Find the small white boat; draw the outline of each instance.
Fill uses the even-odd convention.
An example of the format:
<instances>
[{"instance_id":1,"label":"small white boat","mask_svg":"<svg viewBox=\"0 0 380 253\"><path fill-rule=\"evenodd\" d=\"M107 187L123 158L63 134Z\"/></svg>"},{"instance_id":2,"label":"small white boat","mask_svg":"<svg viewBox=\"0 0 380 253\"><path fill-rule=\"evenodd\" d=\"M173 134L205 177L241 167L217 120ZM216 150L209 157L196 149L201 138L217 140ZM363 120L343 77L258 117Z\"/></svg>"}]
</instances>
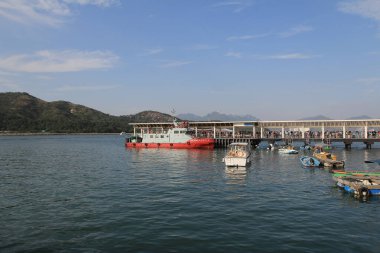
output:
<instances>
[{"instance_id":1,"label":"small white boat","mask_svg":"<svg viewBox=\"0 0 380 253\"><path fill-rule=\"evenodd\" d=\"M274 144L270 143L267 148L267 150L272 151L278 148L276 144Z\"/></svg>"},{"instance_id":2,"label":"small white boat","mask_svg":"<svg viewBox=\"0 0 380 253\"><path fill-rule=\"evenodd\" d=\"M229 149L226 155L223 159L223 161L227 167L232 167L230 166L237 167L246 167L251 161L251 147L249 143L241 142L237 143L232 143L229 145Z\"/></svg>"},{"instance_id":3,"label":"small white boat","mask_svg":"<svg viewBox=\"0 0 380 253\"><path fill-rule=\"evenodd\" d=\"M278 148L279 153L288 154L298 154L298 151L296 150L291 146L285 146L287 147L283 147L279 149Z\"/></svg>"}]
</instances>

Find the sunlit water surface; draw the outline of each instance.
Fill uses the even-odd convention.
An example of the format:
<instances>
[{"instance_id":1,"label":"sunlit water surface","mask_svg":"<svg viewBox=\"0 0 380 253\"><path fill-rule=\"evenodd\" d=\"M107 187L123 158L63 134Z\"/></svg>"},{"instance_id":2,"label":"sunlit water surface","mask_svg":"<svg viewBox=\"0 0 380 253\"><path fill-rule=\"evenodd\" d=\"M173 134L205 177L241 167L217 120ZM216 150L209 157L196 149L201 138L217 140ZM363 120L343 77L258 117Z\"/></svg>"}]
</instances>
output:
<instances>
[{"instance_id":1,"label":"sunlit water surface","mask_svg":"<svg viewBox=\"0 0 380 253\"><path fill-rule=\"evenodd\" d=\"M362 202L336 188L327 169L302 169L299 160L300 155L283 155L276 152L259 149L254 151L252 165L246 170L227 170L221 161L226 151L222 149L210 150L125 149L121 136L27 136L23 137L0 137L0 252L380 252L380 199L375 197L366 202ZM348 151L337 147L334 151L341 159L346 160L347 169L377 170L374 164L364 164L363 160L380 158L380 149L366 150L358 147Z\"/></svg>"}]
</instances>

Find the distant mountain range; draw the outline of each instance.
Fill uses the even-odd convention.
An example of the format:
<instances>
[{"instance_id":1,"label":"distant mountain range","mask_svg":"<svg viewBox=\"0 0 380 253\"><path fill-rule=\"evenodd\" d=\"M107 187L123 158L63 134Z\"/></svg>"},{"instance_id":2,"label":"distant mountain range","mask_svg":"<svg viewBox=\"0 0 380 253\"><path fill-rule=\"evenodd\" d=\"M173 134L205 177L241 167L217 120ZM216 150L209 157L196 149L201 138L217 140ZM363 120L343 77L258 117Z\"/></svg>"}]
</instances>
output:
<instances>
[{"instance_id":1,"label":"distant mountain range","mask_svg":"<svg viewBox=\"0 0 380 253\"><path fill-rule=\"evenodd\" d=\"M135 114L123 116L113 116L82 105L75 104L65 101L58 101L48 102L32 96L27 93L17 92L9 92L5 93L0 93L0 132L27 132L38 133L42 132L47 133L119 133L123 131L129 131L133 130L129 123L148 122L172 122L173 119L171 115L166 114L155 111L145 111ZM190 113L177 115L178 120L201 121L257 121L258 119L251 115L235 115L213 112L204 116L200 116ZM318 115L313 117L304 118L301 120L331 120L327 117L322 115ZM364 115L348 118L351 119L371 119L371 117Z\"/></svg>"},{"instance_id":2,"label":"distant mountain range","mask_svg":"<svg viewBox=\"0 0 380 253\"><path fill-rule=\"evenodd\" d=\"M323 115L318 115L316 116L303 118L299 120L334 120L331 118L327 117ZM359 115L361 116L356 116L345 119L348 120L356 120L367 119L371 119L373 118L367 115Z\"/></svg>"},{"instance_id":3,"label":"distant mountain range","mask_svg":"<svg viewBox=\"0 0 380 253\"><path fill-rule=\"evenodd\" d=\"M239 115L225 114L217 112L211 112L204 116L200 116L195 114L189 113L182 114L178 114L177 117L184 120L193 121L256 121L259 119L251 115Z\"/></svg>"},{"instance_id":4,"label":"distant mountain range","mask_svg":"<svg viewBox=\"0 0 380 253\"><path fill-rule=\"evenodd\" d=\"M299 120L331 120L331 118L321 115L319 115L315 116L302 118Z\"/></svg>"},{"instance_id":5,"label":"distant mountain range","mask_svg":"<svg viewBox=\"0 0 380 253\"><path fill-rule=\"evenodd\" d=\"M177 117L184 120L193 121L258 121L259 119L251 115L243 115L225 114L217 112L211 112L204 116L200 116L195 114L190 113L178 114ZM317 115L315 116L307 117L299 119L300 120L333 120L333 119L323 115ZM356 116L348 118L346 119L349 120L369 119L373 118L367 115L359 115L361 116Z\"/></svg>"},{"instance_id":6,"label":"distant mountain range","mask_svg":"<svg viewBox=\"0 0 380 253\"><path fill-rule=\"evenodd\" d=\"M347 120L354 120L369 119L373 119L373 118L367 115L361 115L359 116L358 116L347 118Z\"/></svg>"}]
</instances>

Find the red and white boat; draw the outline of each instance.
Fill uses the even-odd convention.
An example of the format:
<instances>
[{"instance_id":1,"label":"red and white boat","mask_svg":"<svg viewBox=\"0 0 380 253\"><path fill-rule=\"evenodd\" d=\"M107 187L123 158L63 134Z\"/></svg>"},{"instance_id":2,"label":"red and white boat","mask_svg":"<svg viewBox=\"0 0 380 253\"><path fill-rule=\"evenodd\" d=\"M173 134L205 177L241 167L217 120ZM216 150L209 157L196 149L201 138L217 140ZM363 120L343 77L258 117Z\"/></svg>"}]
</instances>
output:
<instances>
[{"instance_id":1,"label":"red and white boat","mask_svg":"<svg viewBox=\"0 0 380 253\"><path fill-rule=\"evenodd\" d=\"M155 133L151 132L142 133L142 136L132 136L126 138L125 146L128 148L162 148L185 149L213 149L215 141L213 138L200 138L194 137L193 132L189 129L187 121L179 124L174 120L174 126L166 131L160 131Z\"/></svg>"}]
</instances>

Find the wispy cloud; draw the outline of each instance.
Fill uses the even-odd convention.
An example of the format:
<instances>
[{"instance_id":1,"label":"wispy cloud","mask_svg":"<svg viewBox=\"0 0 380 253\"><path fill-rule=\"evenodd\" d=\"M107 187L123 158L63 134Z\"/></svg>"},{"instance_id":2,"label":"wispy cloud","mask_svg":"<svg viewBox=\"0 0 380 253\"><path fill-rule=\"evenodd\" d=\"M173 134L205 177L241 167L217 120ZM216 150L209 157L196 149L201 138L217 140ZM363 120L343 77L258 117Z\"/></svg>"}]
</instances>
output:
<instances>
[{"instance_id":1,"label":"wispy cloud","mask_svg":"<svg viewBox=\"0 0 380 253\"><path fill-rule=\"evenodd\" d=\"M273 55L261 57L259 58L268 59L286 60L309 59L317 57L316 55L310 55L299 53L292 53L290 54L283 54Z\"/></svg>"},{"instance_id":2,"label":"wispy cloud","mask_svg":"<svg viewBox=\"0 0 380 253\"><path fill-rule=\"evenodd\" d=\"M243 0L239 1L225 1L216 3L213 5L212 6L217 8L224 7L232 8L233 12L236 13L242 12L244 10L248 8L252 5L252 1L246 1Z\"/></svg>"},{"instance_id":3,"label":"wispy cloud","mask_svg":"<svg viewBox=\"0 0 380 253\"><path fill-rule=\"evenodd\" d=\"M350 0L348 1L343 1L338 4L338 9L343 12L354 14L380 21L380 1L378 0Z\"/></svg>"},{"instance_id":4,"label":"wispy cloud","mask_svg":"<svg viewBox=\"0 0 380 253\"><path fill-rule=\"evenodd\" d=\"M266 37L272 34L270 33L264 33L264 34L248 35L235 36L231 36L226 39L228 41L245 40L250 40L260 38Z\"/></svg>"},{"instance_id":5,"label":"wispy cloud","mask_svg":"<svg viewBox=\"0 0 380 253\"><path fill-rule=\"evenodd\" d=\"M217 48L217 46L210 45L206 44L196 44L192 46L187 49L197 51L208 50L212 50Z\"/></svg>"},{"instance_id":6,"label":"wispy cloud","mask_svg":"<svg viewBox=\"0 0 380 253\"><path fill-rule=\"evenodd\" d=\"M0 78L0 91L13 91L20 90L19 84L18 86L15 82L14 82L7 79Z\"/></svg>"},{"instance_id":7,"label":"wispy cloud","mask_svg":"<svg viewBox=\"0 0 380 253\"><path fill-rule=\"evenodd\" d=\"M165 63L161 64L160 67L165 68L174 68L179 67L193 63L190 61L181 61L175 60L171 60L169 61L165 61Z\"/></svg>"},{"instance_id":8,"label":"wispy cloud","mask_svg":"<svg viewBox=\"0 0 380 253\"><path fill-rule=\"evenodd\" d=\"M160 54L161 52L162 54L163 50L162 48L151 48L153 49L149 49L145 50L145 53L143 55L147 56Z\"/></svg>"},{"instance_id":9,"label":"wispy cloud","mask_svg":"<svg viewBox=\"0 0 380 253\"><path fill-rule=\"evenodd\" d=\"M118 0L0 0L0 16L13 21L25 24L35 23L55 27L62 25L67 17L72 15L73 13L71 6L75 4L80 5L93 5L101 7L107 7L119 2Z\"/></svg>"},{"instance_id":10,"label":"wispy cloud","mask_svg":"<svg viewBox=\"0 0 380 253\"><path fill-rule=\"evenodd\" d=\"M64 92L71 92L76 91L74 92L81 91L102 91L115 89L120 88L120 85L106 85L94 86L90 86L66 85L68 86L63 86L56 89L57 91Z\"/></svg>"},{"instance_id":11,"label":"wispy cloud","mask_svg":"<svg viewBox=\"0 0 380 253\"><path fill-rule=\"evenodd\" d=\"M356 80L356 82L365 84L370 85L376 84L380 84L380 77L371 77L369 78L361 78Z\"/></svg>"},{"instance_id":12,"label":"wispy cloud","mask_svg":"<svg viewBox=\"0 0 380 253\"><path fill-rule=\"evenodd\" d=\"M20 72L39 73L69 72L98 69L105 69L110 68L117 62L118 58L116 55L109 51L78 51L74 50L54 51L45 50L36 52L33 54L24 54L14 55L4 58L0 58L0 69L8 71Z\"/></svg>"},{"instance_id":13,"label":"wispy cloud","mask_svg":"<svg viewBox=\"0 0 380 253\"><path fill-rule=\"evenodd\" d=\"M241 58L242 56L243 55L239 52L229 51L231 52L227 52L225 55L225 56L230 57L237 58Z\"/></svg>"},{"instance_id":14,"label":"wispy cloud","mask_svg":"<svg viewBox=\"0 0 380 253\"><path fill-rule=\"evenodd\" d=\"M294 36L302 33L309 32L314 30L313 27L309 26L302 25L298 25L293 27L287 31L279 33L279 36L285 38Z\"/></svg>"},{"instance_id":15,"label":"wispy cloud","mask_svg":"<svg viewBox=\"0 0 380 253\"><path fill-rule=\"evenodd\" d=\"M94 5L102 7L108 7L112 5L118 4L121 2L118 0L63 0L63 2L70 4L88 5Z\"/></svg>"}]
</instances>

